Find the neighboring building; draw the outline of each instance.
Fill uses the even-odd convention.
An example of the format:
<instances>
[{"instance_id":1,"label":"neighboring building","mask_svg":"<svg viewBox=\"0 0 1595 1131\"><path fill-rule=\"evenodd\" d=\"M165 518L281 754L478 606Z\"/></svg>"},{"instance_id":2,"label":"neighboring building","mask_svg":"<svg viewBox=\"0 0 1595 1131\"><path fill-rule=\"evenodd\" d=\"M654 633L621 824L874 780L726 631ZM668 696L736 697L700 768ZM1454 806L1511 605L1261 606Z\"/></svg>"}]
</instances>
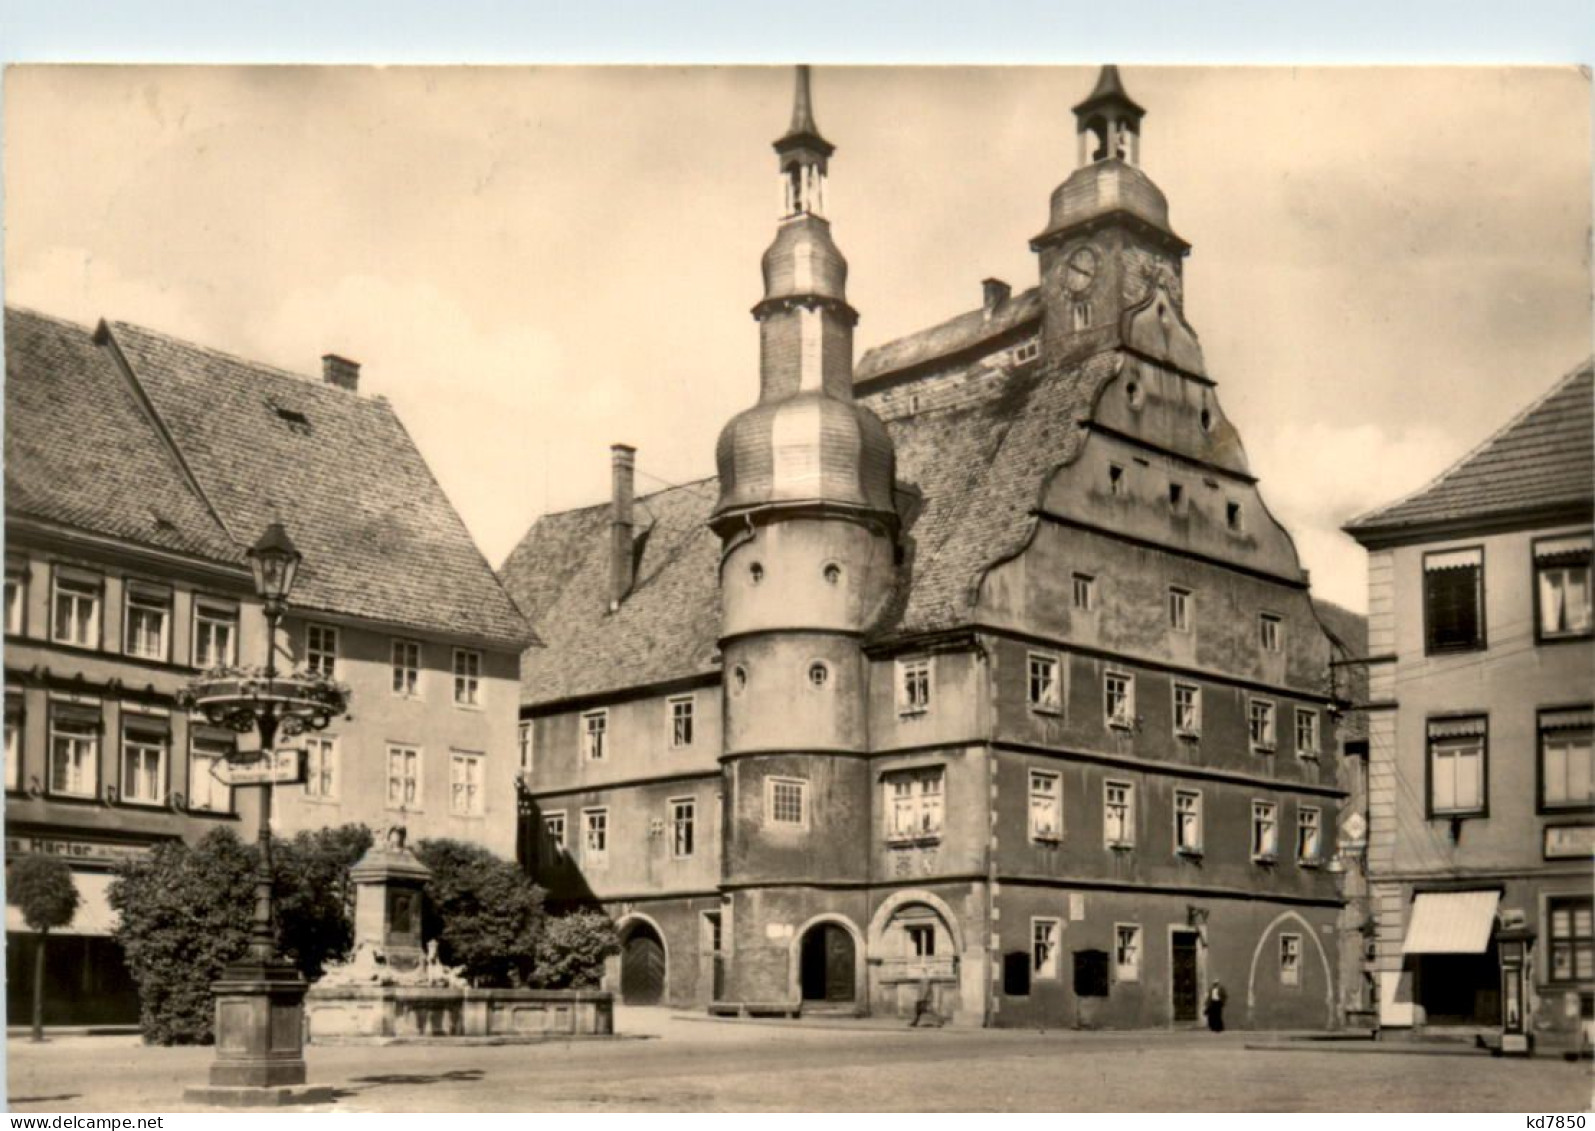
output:
<instances>
[{"instance_id":1,"label":"neighboring building","mask_svg":"<svg viewBox=\"0 0 1595 1131\"><path fill-rule=\"evenodd\" d=\"M323 668L353 688L351 714L301 741L309 750L309 784L275 790L275 823L281 833L358 821L375 827L403 820L415 836L458 836L510 855L516 842L513 791L519 652L531 636L385 399L359 396L354 363L328 357L325 382L312 381L119 323L88 329L21 309L6 310L5 560L6 853L55 853L70 860L84 901L71 927L50 939L47 1019L54 1024L127 1020L137 1012L104 897L114 863L166 839L194 840L218 826L254 837L259 789L231 794L210 771L239 739L174 709L174 693L203 668L266 661L266 628L243 553L272 519L281 520L306 558L278 642L279 666ZM8 975L31 971L32 937L8 908ZM13 1020L28 998L12 994Z\"/></svg>"},{"instance_id":2,"label":"neighboring building","mask_svg":"<svg viewBox=\"0 0 1595 1131\"><path fill-rule=\"evenodd\" d=\"M1195 1025L1206 985L1228 986L1230 1022L1244 1026L1324 1026L1336 1018L1335 826L1343 795L1331 736L1330 651L1290 538L1268 512L1182 312L1181 263L1189 247L1170 229L1164 197L1138 166L1141 112L1110 67L1077 112L1082 164L1053 195L1050 222L1036 241L1042 285L1019 296L987 279L982 308L867 353L855 373L845 265L822 214L831 147L815 128L803 71L791 128L776 146L787 205L762 268L760 400L724 428L716 478L633 498L633 450L615 448L613 503L541 518L500 571L548 647L523 657L528 846L538 877L560 899L601 901L623 926L617 984L630 1000L829 1008L910 1015L922 993L963 1023L1130 1026Z\"/></svg>"},{"instance_id":3,"label":"neighboring building","mask_svg":"<svg viewBox=\"0 0 1595 1131\"><path fill-rule=\"evenodd\" d=\"M1369 875L1376 927L1382 1025L1499 1029L1505 1021L1527 1019L1537 1031L1577 1026L1577 1015L1592 1016L1592 853L1595 843L1591 758L1592 686L1590 564L1595 475L1591 366L1586 363L1430 485L1407 498L1354 520L1345 529L1369 550ZM1526 930L1532 934L1523 1002L1503 1001L1500 942Z\"/></svg>"}]
</instances>

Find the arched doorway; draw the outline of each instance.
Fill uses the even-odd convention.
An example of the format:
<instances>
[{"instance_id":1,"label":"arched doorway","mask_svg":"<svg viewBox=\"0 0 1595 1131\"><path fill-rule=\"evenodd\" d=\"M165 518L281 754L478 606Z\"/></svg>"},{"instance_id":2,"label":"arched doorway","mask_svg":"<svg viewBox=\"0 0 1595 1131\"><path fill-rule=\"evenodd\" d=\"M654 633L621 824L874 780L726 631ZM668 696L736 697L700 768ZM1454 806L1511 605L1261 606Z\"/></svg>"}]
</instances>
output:
<instances>
[{"instance_id":1,"label":"arched doorway","mask_svg":"<svg viewBox=\"0 0 1595 1131\"><path fill-rule=\"evenodd\" d=\"M621 999L627 1005L657 1005L664 996L666 972L666 957L664 945L656 929L650 924L638 921L629 926L623 939L621 951Z\"/></svg>"},{"instance_id":2,"label":"arched doorway","mask_svg":"<svg viewBox=\"0 0 1595 1131\"><path fill-rule=\"evenodd\" d=\"M822 922L809 929L802 938L800 961L800 980L802 999L807 1002L854 1003L857 995L855 943L852 934L843 925L833 922Z\"/></svg>"}]
</instances>

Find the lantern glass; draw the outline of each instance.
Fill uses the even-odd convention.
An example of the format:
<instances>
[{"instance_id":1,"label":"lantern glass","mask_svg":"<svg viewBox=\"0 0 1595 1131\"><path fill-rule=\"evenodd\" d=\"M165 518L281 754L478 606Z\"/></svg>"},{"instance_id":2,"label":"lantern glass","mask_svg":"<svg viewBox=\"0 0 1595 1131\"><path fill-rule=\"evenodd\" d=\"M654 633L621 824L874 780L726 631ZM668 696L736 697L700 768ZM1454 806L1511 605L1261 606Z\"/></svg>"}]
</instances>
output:
<instances>
[{"instance_id":1,"label":"lantern glass","mask_svg":"<svg viewBox=\"0 0 1595 1131\"><path fill-rule=\"evenodd\" d=\"M259 540L247 553L253 574L257 593L264 601L277 604L285 603L292 590L301 558L300 554L280 523L272 523Z\"/></svg>"}]
</instances>

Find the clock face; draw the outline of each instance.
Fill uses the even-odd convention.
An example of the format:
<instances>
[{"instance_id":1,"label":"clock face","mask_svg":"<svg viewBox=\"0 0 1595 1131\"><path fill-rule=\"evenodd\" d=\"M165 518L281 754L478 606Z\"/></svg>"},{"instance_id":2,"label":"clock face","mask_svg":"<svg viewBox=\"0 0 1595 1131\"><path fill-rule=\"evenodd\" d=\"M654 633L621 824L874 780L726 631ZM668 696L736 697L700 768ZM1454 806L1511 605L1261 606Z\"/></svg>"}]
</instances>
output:
<instances>
[{"instance_id":1,"label":"clock face","mask_svg":"<svg viewBox=\"0 0 1595 1131\"><path fill-rule=\"evenodd\" d=\"M1071 296L1079 296L1090 290L1096 279L1100 265L1098 256L1092 248L1083 246L1070 253L1066 260L1061 274L1064 288Z\"/></svg>"}]
</instances>

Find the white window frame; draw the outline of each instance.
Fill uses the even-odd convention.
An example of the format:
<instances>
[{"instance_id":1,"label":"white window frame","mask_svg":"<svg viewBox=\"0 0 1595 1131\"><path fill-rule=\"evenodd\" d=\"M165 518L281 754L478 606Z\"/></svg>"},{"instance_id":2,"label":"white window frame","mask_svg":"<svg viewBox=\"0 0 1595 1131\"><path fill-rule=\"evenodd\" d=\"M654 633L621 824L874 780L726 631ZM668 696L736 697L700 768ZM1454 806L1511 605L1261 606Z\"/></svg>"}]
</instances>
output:
<instances>
[{"instance_id":1,"label":"white window frame","mask_svg":"<svg viewBox=\"0 0 1595 1131\"><path fill-rule=\"evenodd\" d=\"M422 681L423 649L421 641L405 638L392 638L390 645L391 693L395 696L407 699L418 699L422 697Z\"/></svg>"},{"instance_id":2,"label":"white window frame","mask_svg":"<svg viewBox=\"0 0 1595 1131\"><path fill-rule=\"evenodd\" d=\"M1279 821L1279 806L1277 802L1254 799L1251 806L1250 857L1255 863L1272 863L1278 861Z\"/></svg>"},{"instance_id":3,"label":"white window frame","mask_svg":"<svg viewBox=\"0 0 1595 1131\"><path fill-rule=\"evenodd\" d=\"M133 733L141 730L139 723L145 716L124 713L121 723L119 762L119 798L124 804L144 806L160 806L166 803L168 796L168 775L171 741L170 723L160 726L159 738L154 738L157 728L146 722L142 736L135 738ZM152 751L155 755L155 794L148 794L128 789L131 783L141 781L144 775L139 773L130 774L130 761L136 753L141 760Z\"/></svg>"},{"instance_id":4,"label":"white window frame","mask_svg":"<svg viewBox=\"0 0 1595 1131\"><path fill-rule=\"evenodd\" d=\"M68 575L56 569L52 577L50 638L52 642L75 647L97 649L101 647L103 632L104 585L103 578L93 580L76 574ZM85 626L83 639L79 639L75 630L78 620L77 609L85 603L89 613ZM63 595L69 600L73 613L66 619L68 623L63 626L62 607ZM63 632L64 627L72 630Z\"/></svg>"},{"instance_id":5,"label":"white window frame","mask_svg":"<svg viewBox=\"0 0 1595 1131\"><path fill-rule=\"evenodd\" d=\"M1028 797L1029 831L1031 840L1040 843L1060 843L1064 836L1063 785L1061 773L1055 771L1031 769L1029 773ZM1046 802L1045 808L1050 808L1052 812L1051 826L1041 815L1039 801Z\"/></svg>"},{"instance_id":6,"label":"white window frame","mask_svg":"<svg viewBox=\"0 0 1595 1131\"><path fill-rule=\"evenodd\" d=\"M926 842L941 839L945 817L945 767L935 766L890 771L882 775L883 811L887 824L886 839L893 842Z\"/></svg>"},{"instance_id":7,"label":"white window frame","mask_svg":"<svg viewBox=\"0 0 1595 1131\"><path fill-rule=\"evenodd\" d=\"M670 814L669 833L671 840L671 859L690 859L696 855L697 834L696 819L696 797L676 797L668 799L667 806ZM684 826L687 833L685 851L682 851L682 830Z\"/></svg>"},{"instance_id":8,"label":"white window frame","mask_svg":"<svg viewBox=\"0 0 1595 1131\"><path fill-rule=\"evenodd\" d=\"M567 851L567 810L561 809L542 813L542 834L558 855L563 856Z\"/></svg>"},{"instance_id":9,"label":"white window frame","mask_svg":"<svg viewBox=\"0 0 1595 1131\"><path fill-rule=\"evenodd\" d=\"M1284 622L1282 617L1277 614L1263 612L1259 614L1258 624L1259 638L1259 646L1263 652L1279 654L1284 650Z\"/></svg>"},{"instance_id":10,"label":"white window frame","mask_svg":"<svg viewBox=\"0 0 1595 1131\"><path fill-rule=\"evenodd\" d=\"M123 653L129 656L164 663L170 661L174 601L172 589L126 578L124 584ZM152 651L134 649L135 638L133 626L135 611L144 614L158 614L159 620L158 646Z\"/></svg>"},{"instance_id":11,"label":"white window frame","mask_svg":"<svg viewBox=\"0 0 1595 1131\"><path fill-rule=\"evenodd\" d=\"M26 629L29 570L25 564L7 565L5 573L5 635L23 635Z\"/></svg>"},{"instance_id":12,"label":"white window frame","mask_svg":"<svg viewBox=\"0 0 1595 1131\"><path fill-rule=\"evenodd\" d=\"M1059 655L1053 653L1032 651L1027 654L1027 680L1026 695L1029 709L1037 713L1050 714L1062 713L1062 666Z\"/></svg>"},{"instance_id":13,"label":"white window frame","mask_svg":"<svg viewBox=\"0 0 1595 1131\"><path fill-rule=\"evenodd\" d=\"M238 665L239 651L240 611L236 602L195 593L193 598L191 652L192 667L204 670ZM222 645L219 658L215 653L218 640Z\"/></svg>"},{"instance_id":14,"label":"white window frame","mask_svg":"<svg viewBox=\"0 0 1595 1131\"><path fill-rule=\"evenodd\" d=\"M187 808L193 811L217 813L231 813L235 810L232 788L219 781L211 771L212 766L219 761L225 761L227 754L236 749L236 740L220 738L212 734L202 734L191 725L189 735L189 776ZM196 781L203 783L203 793L195 786ZM213 804L219 797L221 805Z\"/></svg>"},{"instance_id":15,"label":"white window frame","mask_svg":"<svg viewBox=\"0 0 1595 1131\"><path fill-rule=\"evenodd\" d=\"M1547 725L1546 716L1554 716L1557 712L1541 712L1537 730L1539 769L1539 788L1538 809L1545 813L1587 809L1595 800L1595 752L1592 731L1589 726L1563 726ZM1553 787L1559 790L1562 796L1553 796Z\"/></svg>"},{"instance_id":16,"label":"white window frame","mask_svg":"<svg viewBox=\"0 0 1595 1131\"><path fill-rule=\"evenodd\" d=\"M404 743L387 743L385 751L385 805L388 810L421 811L424 801L423 788L423 752L421 747ZM394 754L400 755L399 774L394 774ZM395 784L399 786L395 799Z\"/></svg>"},{"instance_id":17,"label":"white window frame","mask_svg":"<svg viewBox=\"0 0 1595 1131\"><path fill-rule=\"evenodd\" d=\"M1287 986L1300 986L1302 936L1295 933L1280 933L1279 964L1281 984Z\"/></svg>"},{"instance_id":18,"label":"white window frame","mask_svg":"<svg viewBox=\"0 0 1595 1131\"><path fill-rule=\"evenodd\" d=\"M450 750L450 786L449 807L450 815L460 817L479 817L485 815L485 778L486 760L482 752Z\"/></svg>"},{"instance_id":19,"label":"white window frame","mask_svg":"<svg viewBox=\"0 0 1595 1131\"><path fill-rule=\"evenodd\" d=\"M669 745L672 750L688 749L694 745L696 726L696 695L672 696L666 700Z\"/></svg>"},{"instance_id":20,"label":"white window frame","mask_svg":"<svg viewBox=\"0 0 1595 1131\"><path fill-rule=\"evenodd\" d=\"M1144 931L1140 924L1115 922L1114 927L1114 943L1113 960L1116 982L1140 982L1144 953Z\"/></svg>"},{"instance_id":21,"label":"white window frame","mask_svg":"<svg viewBox=\"0 0 1595 1131\"><path fill-rule=\"evenodd\" d=\"M1273 700L1260 697L1248 697L1247 724L1249 744L1253 752L1272 753L1277 749L1277 705Z\"/></svg>"},{"instance_id":22,"label":"white window frame","mask_svg":"<svg viewBox=\"0 0 1595 1131\"><path fill-rule=\"evenodd\" d=\"M1202 730L1202 690L1200 685L1178 681L1173 681L1171 688L1174 733L1180 737L1200 737ZM1180 700L1182 691L1190 692L1191 704L1190 717L1182 723L1182 709Z\"/></svg>"},{"instance_id":23,"label":"white window frame","mask_svg":"<svg viewBox=\"0 0 1595 1131\"><path fill-rule=\"evenodd\" d=\"M305 737L307 766L304 793L306 799L316 801L337 801L339 794L339 753L336 735L323 734Z\"/></svg>"},{"instance_id":24,"label":"white window frame","mask_svg":"<svg viewBox=\"0 0 1595 1131\"><path fill-rule=\"evenodd\" d=\"M1104 672L1104 718L1108 727L1116 729L1133 729L1136 717L1135 700L1135 675L1114 669ZM1123 690L1120 700L1120 710L1114 711L1114 681L1121 681Z\"/></svg>"},{"instance_id":25,"label":"white window frame","mask_svg":"<svg viewBox=\"0 0 1595 1131\"><path fill-rule=\"evenodd\" d=\"M896 660L896 690L898 714L902 717L919 716L929 713L933 699L933 665L930 656Z\"/></svg>"},{"instance_id":26,"label":"white window frame","mask_svg":"<svg viewBox=\"0 0 1595 1131\"><path fill-rule=\"evenodd\" d=\"M98 791L99 779L100 746L104 729L103 720L92 723L82 723L61 717L52 704L49 721L49 742L46 775L49 794L73 797L94 797ZM72 744L73 757L71 764L74 770L65 780L65 785L56 776L57 746L64 740ZM75 777L77 788L71 788Z\"/></svg>"},{"instance_id":27,"label":"white window frame","mask_svg":"<svg viewBox=\"0 0 1595 1131\"><path fill-rule=\"evenodd\" d=\"M1183 634L1189 634L1191 630L1191 607L1193 603L1194 594L1192 590L1179 586L1169 586L1167 599L1170 630Z\"/></svg>"},{"instance_id":28,"label":"white window frame","mask_svg":"<svg viewBox=\"0 0 1595 1131\"><path fill-rule=\"evenodd\" d=\"M1031 980L1057 980L1060 976L1059 953L1061 949L1062 921L1058 916L1036 916L1031 918Z\"/></svg>"},{"instance_id":29,"label":"white window frame","mask_svg":"<svg viewBox=\"0 0 1595 1131\"><path fill-rule=\"evenodd\" d=\"M1173 841L1176 854L1187 856L1201 856L1204 852L1204 801L1202 791L1178 788L1174 792L1173 821ZM1185 823L1181 819L1190 815L1190 825L1194 832L1190 844L1184 834ZM1188 808L1181 808L1182 800L1191 802Z\"/></svg>"},{"instance_id":30,"label":"white window frame","mask_svg":"<svg viewBox=\"0 0 1595 1131\"><path fill-rule=\"evenodd\" d=\"M583 762L606 761L608 756L608 730L609 712L607 708L582 713L580 717L580 739Z\"/></svg>"},{"instance_id":31,"label":"white window frame","mask_svg":"<svg viewBox=\"0 0 1595 1131\"><path fill-rule=\"evenodd\" d=\"M1103 785L1103 822L1105 847L1112 849L1122 849L1133 848L1136 843L1135 783L1121 779L1105 779ZM1112 833L1116 811L1119 836L1115 838ZM1115 800L1113 791L1122 791L1120 797Z\"/></svg>"},{"instance_id":32,"label":"white window frame","mask_svg":"<svg viewBox=\"0 0 1595 1131\"><path fill-rule=\"evenodd\" d=\"M1435 818L1482 816L1488 813L1488 768L1489 742L1487 717L1478 715L1479 733L1444 736L1426 735L1427 782L1429 815ZM1471 765L1477 797L1476 804L1463 804L1457 800L1459 795L1458 784L1462 781L1464 764ZM1451 804L1441 805L1441 786L1449 773ZM1474 717L1430 720L1430 725L1461 722L1473 723Z\"/></svg>"},{"instance_id":33,"label":"white window frame","mask_svg":"<svg viewBox=\"0 0 1595 1131\"><path fill-rule=\"evenodd\" d=\"M535 733L533 720L523 719L518 721L517 733L518 767L522 776L528 776L533 772L535 761Z\"/></svg>"},{"instance_id":34,"label":"white window frame","mask_svg":"<svg viewBox=\"0 0 1595 1131\"><path fill-rule=\"evenodd\" d=\"M1321 724L1319 712L1315 709L1299 707L1294 708L1295 723L1296 751L1298 757L1311 760L1318 759L1322 753L1321 742ZM1307 741L1303 742L1305 728Z\"/></svg>"},{"instance_id":35,"label":"white window frame","mask_svg":"<svg viewBox=\"0 0 1595 1131\"><path fill-rule=\"evenodd\" d=\"M472 649L454 648L452 655L453 687L453 701L456 706L469 709L480 709L483 705L482 671L483 665L483 655L481 651Z\"/></svg>"},{"instance_id":36,"label":"white window frame","mask_svg":"<svg viewBox=\"0 0 1595 1131\"><path fill-rule=\"evenodd\" d=\"M764 801L765 823L771 826L805 830L809 825L808 780L782 776L771 776L764 779ZM797 820L777 815L777 797L778 787L790 787L795 789L798 809Z\"/></svg>"},{"instance_id":37,"label":"white window frame","mask_svg":"<svg viewBox=\"0 0 1595 1131\"><path fill-rule=\"evenodd\" d=\"M609 859L610 828L609 823L609 806L582 808L582 863L584 868L601 869L607 867Z\"/></svg>"},{"instance_id":38,"label":"white window frame","mask_svg":"<svg viewBox=\"0 0 1595 1131\"><path fill-rule=\"evenodd\" d=\"M305 662L307 671L313 674L319 674L328 679L336 679L338 666L339 631L336 626L315 622L307 622L305 626Z\"/></svg>"},{"instance_id":39,"label":"white window frame","mask_svg":"<svg viewBox=\"0 0 1595 1131\"><path fill-rule=\"evenodd\" d=\"M1071 577L1071 601L1073 609L1083 612L1092 612L1096 609L1095 576L1076 572Z\"/></svg>"},{"instance_id":40,"label":"white window frame","mask_svg":"<svg viewBox=\"0 0 1595 1131\"><path fill-rule=\"evenodd\" d=\"M1296 848L1295 854L1298 865L1302 867L1317 867L1322 862L1323 852L1323 825L1321 808L1313 806L1298 806L1297 813Z\"/></svg>"}]
</instances>

